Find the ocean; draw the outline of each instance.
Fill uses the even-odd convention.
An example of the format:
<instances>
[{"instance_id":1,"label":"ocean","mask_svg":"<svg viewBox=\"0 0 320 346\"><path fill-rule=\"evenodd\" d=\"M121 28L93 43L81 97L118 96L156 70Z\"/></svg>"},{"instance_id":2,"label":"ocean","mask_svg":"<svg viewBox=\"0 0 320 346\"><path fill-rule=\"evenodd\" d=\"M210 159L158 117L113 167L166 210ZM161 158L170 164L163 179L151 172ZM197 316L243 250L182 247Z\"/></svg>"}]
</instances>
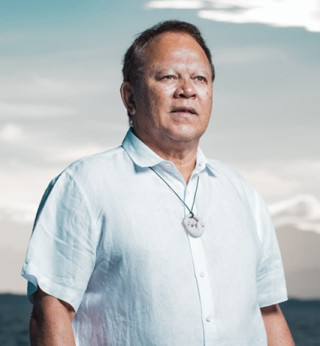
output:
<instances>
[{"instance_id":1,"label":"ocean","mask_svg":"<svg viewBox=\"0 0 320 346\"><path fill-rule=\"evenodd\" d=\"M0 294L0 346L20 346L29 345L28 336L28 322L31 310L31 305L27 300L26 296L22 295ZM320 301L304 301L292 299L280 305L287 320L294 338L296 346L320 346Z\"/></svg>"}]
</instances>

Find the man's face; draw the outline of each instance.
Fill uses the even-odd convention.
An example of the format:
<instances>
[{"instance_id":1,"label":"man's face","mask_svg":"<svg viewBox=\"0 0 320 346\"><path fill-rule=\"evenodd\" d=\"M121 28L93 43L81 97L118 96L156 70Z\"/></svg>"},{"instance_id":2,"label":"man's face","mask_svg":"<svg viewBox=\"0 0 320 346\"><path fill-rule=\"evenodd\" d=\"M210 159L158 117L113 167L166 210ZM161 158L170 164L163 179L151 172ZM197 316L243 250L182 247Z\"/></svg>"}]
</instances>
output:
<instances>
[{"instance_id":1,"label":"man's face","mask_svg":"<svg viewBox=\"0 0 320 346\"><path fill-rule=\"evenodd\" d=\"M189 35L181 33L165 33L160 35L148 44L144 52L144 64L139 80L133 88L134 110L132 114L132 118L136 135L152 148L160 146L164 143L171 144L191 142L197 143L207 127L210 117L212 105L212 81L210 64L204 52L198 43Z\"/></svg>"}]
</instances>

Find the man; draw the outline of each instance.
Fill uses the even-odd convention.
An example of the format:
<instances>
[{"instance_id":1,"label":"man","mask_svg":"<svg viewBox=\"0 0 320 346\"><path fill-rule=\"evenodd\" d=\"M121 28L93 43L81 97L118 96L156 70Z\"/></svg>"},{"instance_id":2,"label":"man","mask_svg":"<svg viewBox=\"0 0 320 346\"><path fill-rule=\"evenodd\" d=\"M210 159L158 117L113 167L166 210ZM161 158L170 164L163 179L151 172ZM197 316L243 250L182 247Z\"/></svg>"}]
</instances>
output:
<instances>
[{"instance_id":1,"label":"man","mask_svg":"<svg viewBox=\"0 0 320 346\"><path fill-rule=\"evenodd\" d=\"M140 35L126 53L123 70L124 81L121 87L121 96L130 118L131 127L120 147L79 161L71 165L49 185L39 208L22 275L29 280L29 292L34 304L30 327L32 345L157 345L161 346L202 345L294 345L289 330L277 304L287 299L282 264L273 228L265 206L258 194L236 173L216 161L207 161L198 146L200 138L207 128L211 112L214 71L210 53L197 28L185 22L167 21L147 30Z\"/></svg>"}]
</instances>

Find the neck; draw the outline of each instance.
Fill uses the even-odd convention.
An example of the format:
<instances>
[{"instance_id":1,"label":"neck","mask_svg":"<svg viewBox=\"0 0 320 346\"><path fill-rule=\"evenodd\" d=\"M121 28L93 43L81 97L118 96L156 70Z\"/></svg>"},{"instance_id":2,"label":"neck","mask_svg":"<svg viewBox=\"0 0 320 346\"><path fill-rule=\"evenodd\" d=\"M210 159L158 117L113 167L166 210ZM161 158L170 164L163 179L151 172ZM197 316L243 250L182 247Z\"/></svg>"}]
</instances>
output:
<instances>
[{"instance_id":1,"label":"neck","mask_svg":"<svg viewBox=\"0 0 320 346\"><path fill-rule=\"evenodd\" d=\"M178 152L174 152L163 154L155 151L157 154L166 160L173 162L176 167L183 177L187 184L190 178L192 173L192 172L196 164L197 152L197 147L195 147L193 151L183 152L184 153Z\"/></svg>"},{"instance_id":2,"label":"neck","mask_svg":"<svg viewBox=\"0 0 320 346\"><path fill-rule=\"evenodd\" d=\"M158 155L165 160L173 162L176 167L183 177L187 184L188 182L196 163L199 140L186 141L182 142L178 141L164 141L160 143L156 143L153 138L153 140L146 138L141 138L141 136L136 136L141 140L151 149Z\"/></svg>"}]
</instances>

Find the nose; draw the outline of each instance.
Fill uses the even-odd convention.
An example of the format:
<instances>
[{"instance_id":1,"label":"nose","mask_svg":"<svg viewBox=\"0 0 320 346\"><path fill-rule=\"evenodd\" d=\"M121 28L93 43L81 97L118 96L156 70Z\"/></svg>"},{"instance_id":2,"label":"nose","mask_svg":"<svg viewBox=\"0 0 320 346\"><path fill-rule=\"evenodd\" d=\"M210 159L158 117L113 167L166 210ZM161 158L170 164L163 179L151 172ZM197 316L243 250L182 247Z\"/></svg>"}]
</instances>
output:
<instances>
[{"instance_id":1,"label":"nose","mask_svg":"<svg viewBox=\"0 0 320 346\"><path fill-rule=\"evenodd\" d=\"M177 86L176 90L175 91L175 95L173 95L177 98L191 98L196 96L196 94L193 83L192 82L190 79L181 79Z\"/></svg>"}]
</instances>

